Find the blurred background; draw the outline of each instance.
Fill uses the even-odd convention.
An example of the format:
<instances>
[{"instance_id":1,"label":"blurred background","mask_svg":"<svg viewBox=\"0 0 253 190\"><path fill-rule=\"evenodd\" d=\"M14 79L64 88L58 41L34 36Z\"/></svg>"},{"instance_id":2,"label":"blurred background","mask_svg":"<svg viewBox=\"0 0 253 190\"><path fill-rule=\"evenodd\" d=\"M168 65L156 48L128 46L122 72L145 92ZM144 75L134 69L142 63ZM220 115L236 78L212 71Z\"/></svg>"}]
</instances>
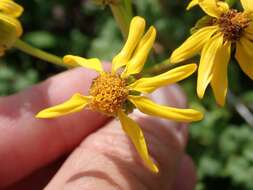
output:
<instances>
[{"instance_id":1,"label":"blurred background","mask_svg":"<svg viewBox=\"0 0 253 190\"><path fill-rule=\"evenodd\" d=\"M231 92L225 107L221 108L216 105L212 94L209 88L203 101L198 100L195 93L196 75L181 83L188 97L190 106L202 110L205 114L205 119L199 123L194 123L189 127L190 133L189 145L186 151L193 157L198 173L198 179L197 190L229 190L253 190L253 141L252 116L249 111L253 111L253 82L242 73L236 62L232 60L229 66L229 87ZM37 47L60 56L67 54L74 54L86 57L98 57L104 60L110 60L120 49L123 43L122 38L108 7L99 7L91 3L91 0L77 0L73 1L65 0L35 0L31 1L23 0L16 0L26 9L21 18L24 29L23 40ZM154 24L158 31L158 39L154 49L154 54L150 59L148 67L158 63L169 57L170 53L190 35L190 30L198 19L205 14L199 8L195 8L188 12L184 11L188 1L176 0L171 1L165 0L139 0L134 2L134 13L145 17L149 25ZM64 69L39 60L14 49L8 51L4 57L0 59L0 96L9 95L19 91L64 70Z\"/></svg>"}]
</instances>

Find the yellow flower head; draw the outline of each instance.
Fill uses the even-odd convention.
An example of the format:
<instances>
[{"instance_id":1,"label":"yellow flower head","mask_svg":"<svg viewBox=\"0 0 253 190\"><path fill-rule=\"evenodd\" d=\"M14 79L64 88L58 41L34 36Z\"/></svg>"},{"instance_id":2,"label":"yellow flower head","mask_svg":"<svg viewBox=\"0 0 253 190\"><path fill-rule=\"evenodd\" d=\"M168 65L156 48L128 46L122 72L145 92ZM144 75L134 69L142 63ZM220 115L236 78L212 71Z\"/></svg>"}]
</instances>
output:
<instances>
[{"instance_id":1,"label":"yellow flower head","mask_svg":"<svg viewBox=\"0 0 253 190\"><path fill-rule=\"evenodd\" d=\"M182 66L157 76L138 79L133 82L130 82L129 77L133 77L133 75L139 73L142 69L155 40L156 34L155 28L152 25L144 35L145 25L145 20L140 17L134 17L131 22L128 38L123 48L118 55L115 56L112 62L112 69L110 73L103 70L101 62L97 58L87 59L76 56L68 55L64 57L64 63L72 65L79 65L87 68L96 70L99 74L98 77L93 80L89 92L89 96L84 96L80 94L75 94L71 99L64 103L51 108L43 110L37 114L36 118L52 118L79 111L86 107L91 110L100 112L107 115L112 116L119 117L121 123L124 130L128 135L132 141L141 157L147 166L154 172L158 172L158 168L153 162L149 155L144 137L140 127L130 118L127 115L132 109L137 108L142 112L151 115L173 120L187 122L200 120L203 116L200 112L190 109L179 109L156 104L147 97L141 95L141 93L145 94L150 93L162 86L167 85L181 80L192 74L196 69L196 64L191 64L184 66ZM120 73L119 69L123 67L125 69Z\"/></svg>"},{"instance_id":2,"label":"yellow flower head","mask_svg":"<svg viewBox=\"0 0 253 190\"><path fill-rule=\"evenodd\" d=\"M19 38L22 34L22 27L20 23L17 18L21 15L23 11L22 7L11 0L1 0L0 3L0 56L4 54L4 51L12 46L18 37Z\"/></svg>"},{"instance_id":3,"label":"yellow flower head","mask_svg":"<svg viewBox=\"0 0 253 190\"><path fill-rule=\"evenodd\" d=\"M234 9L230 9L227 3L216 0L194 0L189 3L188 9L198 4L202 9L205 12L210 16L210 23L198 30L191 36L177 49L172 54L170 60L173 63L181 62L201 52L201 55L198 72L197 91L198 96L202 98L209 83L210 83L214 93L215 98L218 104L222 106L224 105L226 97L228 85L227 72L227 68L230 58L231 50L231 46L236 46L236 51L235 56L241 68L247 76L248 75L253 81L253 36L253 4L252 0L241 0L241 3L244 9L243 13Z\"/></svg>"}]
</instances>

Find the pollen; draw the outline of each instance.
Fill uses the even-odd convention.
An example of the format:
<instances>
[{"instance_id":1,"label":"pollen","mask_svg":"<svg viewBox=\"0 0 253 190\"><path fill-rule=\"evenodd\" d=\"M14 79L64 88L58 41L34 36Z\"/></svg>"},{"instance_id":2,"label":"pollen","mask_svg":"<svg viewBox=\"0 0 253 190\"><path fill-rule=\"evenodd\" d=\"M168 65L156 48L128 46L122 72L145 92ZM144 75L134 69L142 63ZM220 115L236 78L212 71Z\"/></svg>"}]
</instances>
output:
<instances>
[{"instance_id":1,"label":"pollen","mask_svg":"<svg viewBox=\"0 0 253 190\"><path fill-rule=\"evenodd\" d=\"M120 75L104 72L94 79L89 91L89 93L92 97L89 106L91 110L98 111L110 116L115 116L119 109L121 109L126 100L129 93L128 89L126 87L126 81L118 76Z\"/></svg>"},{"instance_id":2,"label":"pollen","mask_svg":"<svg viewBox=\"0 0 253 190\"><path fill-rule=\"evenodd\" d=\"M234 42L235 42L240 39L241 36L244 30L244 29L248 27L251 21L251 20L245 12L239 12L236 10L232 9L227 12L222 14L220 18L215 21L215 23L219 25L222 33L224 34L224 39L227 40Z\"/></svg>"}]
</instances>

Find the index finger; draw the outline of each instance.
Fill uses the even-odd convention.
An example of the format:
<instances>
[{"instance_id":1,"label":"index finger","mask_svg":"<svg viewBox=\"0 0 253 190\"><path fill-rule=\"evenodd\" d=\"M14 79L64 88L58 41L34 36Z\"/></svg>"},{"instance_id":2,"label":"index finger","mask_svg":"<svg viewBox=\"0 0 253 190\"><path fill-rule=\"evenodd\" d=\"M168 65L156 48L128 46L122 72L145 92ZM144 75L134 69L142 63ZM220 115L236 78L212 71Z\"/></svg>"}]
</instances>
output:
<instances>
[{"instance_id":1,"label":"index finger","mask_svg":"<svg viewBox=\"0 0 253 190\"><path fill-rule=\"evenodd\" d=\"M93 131L102 126L107 120L107 118L97 113L88 111L84 111L63 117L49 120L36 119L35 116L40 110L63 102L70 98L74 93L78 92L86 95L92 79L96 77L96 72L91 72L82 68L78 68L63 73L49 79L42 83L13 96L0 98L0 169L0 189L10 184L17 181L37 169L56 159L61 155L73 149L82 139Z\"/></svg>"}]
</instances>

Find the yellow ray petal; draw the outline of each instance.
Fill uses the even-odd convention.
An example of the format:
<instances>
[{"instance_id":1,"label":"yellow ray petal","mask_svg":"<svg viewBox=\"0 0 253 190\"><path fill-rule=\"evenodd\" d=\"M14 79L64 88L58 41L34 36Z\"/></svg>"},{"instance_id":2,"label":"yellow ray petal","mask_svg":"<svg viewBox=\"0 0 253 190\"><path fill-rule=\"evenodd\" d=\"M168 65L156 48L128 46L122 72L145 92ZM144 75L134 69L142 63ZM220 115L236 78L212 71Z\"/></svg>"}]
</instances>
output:
<instances>
[{"instance_id":1,"label":"yellow ray petal","mask_svg":"<svg viewBox=\"0 0 253 190\"><path fill-rule=\"evenodd\" d=\"M203 11L210 16L217 18L223 13L227 11L226 7L229 7L227 6L223 6L223 4L220 4L221 6L218 5L217 0L199 0L199 4ZM225 7L225 11L224 9Z\"/></svg>"},{"instance_id":2,"label":"yellow ray petal","mask_svg":"<svg viewBox=\"0 0 253 190\"><path fill-rule=\"evenodd\" d=\"M199 65L198 73L197 86L197 93L199 98L203 98L205 91L207 87L211 80L213 72L214 64L215 61L220 61L219 60L219 58L217 56L217 52L220 47L221 49L221 47L223 43L223 37L221 33L219 33L208 41L205 45L201 53L201 57ZM217 62L216 64L220 64L221 63Z\"/></svg>"},{"instance_id":3,"label":"yellow ray petal","mask_svg":"<svg viewBox=\"0 0 253 190\"><path fill-rule=\"evenodd\" d=\"M236 45L236 52L235 56L240 66L244 73L248 76L253 80L253 46L253 42L243 37L242 36L240 40Z\"/></svg>"},{"instance_id":4,"label":"yellow ray petal","mask_svg":"<svg viewBox=\"0 0 253 190\"><path fill-rule=\"evenodd\" d=\"M219 8L222 12L225 12L229 10L229 6L226 2L218 1L220 0L215 0ZM195 6L199 4L199 1L202 1L200 0L192 0L187 7L187 11L188 10Z\"/></svg>"},{"instance_id":5,"label":"yellow ray petal","mask_svg":"<svg viewBox=\"0 0 253 190\"><path fill-rule=\"evenodd\" d=\"M253 11L253 1L251 0L241 0L241 3L245 11Z\"/></svg>"},{"instance_id":6,"label":"yellow ray petal","mask_svg":"<svg viewBox=\"0 0 253 190\"><path fill-rule=\"evenodd\" d=\"M1 10L4 14L8 14L9 16L16 17L16 18L20 16L21 15L23 11L23 7L11 0L1 0L0 3L0 12Z\"/></svg>"},{"instance_id":7,"label":"yellow ray petal","mask_svg":"<svg viewBox=\"0 0 253 190\"><path fill-rule=\"evenodd\" d=\"M142 69L146 61L150 51L151 50L155 40L156 36L156 30L152 25L147 32L143 37L138 46L133 56L129 62L127 63L126 67L121 76L124 78L125 78L130 75L139 73Z\"/></svg>"},{"instance_id":8,"label":"yellow ray petal","mask_svg":"<svg viewBox=\"0 0 253 190\"><path fill-rule=\"evenodd\" d=\"M191 109L181 109L169 107L157 104L153 102L149 99L147 97L141 96L134 96L130 95L129 98L130 101L142 112L146 114L160 117L177 121L184 122L189 122L201 120L203 118L203 114L201 112Z\"/></svg>"},{"instance_id":9,"label":"yellow ray petal","mask_svg":"<svg viewBox=\"0 0 253 190\"><path fill-rule=\"evenodd\" d=\"M197 5L198 5L198 0L192 0L188 5L186 9L189 10L193 7Z\"/></svg>"},{"instance_id":10,"label":"yellow ray petal","mask_svg":"<svg viewBox=\"0 0 253 190\"><path fill-rule=\"evenodd\" d=\"M98 72L102 72L103 70L102 64L101 63L99 59L95 58L87 59L77 56L70 55L66 55L65 57L64 55L63 61L65 64L70 65L74 67L76 66L80 66L90 69L96 70Z\"/></svg>"},{"instance_id":11,"label":"yellow ray petal","mask_svg":"<svg viewBox=\"0 0 253 190\"><path fill-rule=\"evenodd\" d=\"M67 101L63 103L53 107L40 111L36 116L38 118L52 118L61 116L76 112L80 111L87 105L90 98L91 97L84 96L80 94L76 93L78 94L75 94Z\"/></svg>"},{"instance_id":12,"label":"yellow ray petal","mask_svg":"<svg viewBox=\"0 0 253 190\"><path fill-rule=\"evenodd\" d=\"M115 56L112 62L112 71L115 72L116 72L117 69L123 66L128 62L132 55L136 47L140 40L143 35L145 28L145 20L142 18L138 16L137 16L133 18L131 22L128 36L127 40L123 48L119 54Z\"/></svg>"},{"instance_id":13,"label":"yellow ray petal","mask_svg":"<svg viewBox=\"0 0 253 190\"><path fill-rule=\"evenodd\" d=\"M22 35L23 31L21 24L18 20L8 15L4 14L0 12L0 21L3 22L8 23L8 24L13 26L15 28L16 32L16 36L19 37Z\"/></svg>"},{"instance_id":14,"label":"yellow ray petal","mask_svg":"<svg viewBox=\"0 0 253 190\"><path fill-rule=\"evenodd\" d=\"M227 67L230 59L231 49L231 42L226 42L218 51L216 56L212 79L211 81L211 85L213 90L216 101L220 106L224 106L227 92L228 85L227 72Z\"/></svg>"},{"instance_id":15,"label":"yellow ray petal","mask_svg":"<svg viewBox=\"0 0 253 190\"><path fill-rule=\"evenodd\" d=\"M170 60L171 63L177 63L185 60L192 57L193 56L200 52L203 47L203 46L218 29L218 26L210 26L200 29L191 36L178 48L172 53Z\"/></svg>"},{"instance_id":16,"label":"yellow ray petal","mask_svg":"<svg viewBox=\"0 0 253 190\"><path fill-rule=\"evenodd\" d=\"M152 25L141 39L137 46L137 47L134 52L134 56L133 54L134 57L137 53L138 55L139 50L140 52L142 48L143 50L143 46L148 46L148 44L152 47L155 39L156 37L156 30ZM153 40L153 44L152 42ZM152 45L150 45L151 43Z\"/></svg>"},{"instance_id":17,"label":"yellow ray petal","mask_svg":"<svg viewBox=\"0 0 253 190\"><path fill-rule=\"evenodd\" d=\"M145 93L150 93L162 86L164 86L170 84L175 83L186 78L192 74L193 73L194 73L197 68L197 65L195 64L189 64L187 65L181 66L164 73L154 77L144 78L142 78L129 85L128 88L131 90L137 91Z\"/></svg>"},{"instance_id":18,"label":"yellow ray petal","mask_svg":"<svg viewBox=\"0 0 253 190\"><path fill-rule=\"evenodd\" d=\"M243 31L243 35L247 38L253 41L253 23L252 20L247 28L245 28L245 30Z\"/></svg>"},{"instance_id":19,"label":"yellow ray petal","mask_svg":"<svg viewBox=\"0 0 253 190\"><path fill-rule=\"evenodd\" d=\"M118 115L123 129L127 134L133 143L136 149L146 165L147 165L150 170L156 173L160 172L159 171L158 168L153 162L149 155L147 147L144 136L141 129L136 122L135 122L124 113L121 111L119 111Z\"/></svg>"},{"instance_id":20,"label":"yellow ray petal","mask_svg":"<svg viewBox=\"0 0 253 190\"><path fill-rule=\"evenodd\" d=\"M219 8L222 12L226 12L230 9L229 5L225 2L217 0L216 0L217 2L217 4Z\"/></svg>"}]
</instances>

